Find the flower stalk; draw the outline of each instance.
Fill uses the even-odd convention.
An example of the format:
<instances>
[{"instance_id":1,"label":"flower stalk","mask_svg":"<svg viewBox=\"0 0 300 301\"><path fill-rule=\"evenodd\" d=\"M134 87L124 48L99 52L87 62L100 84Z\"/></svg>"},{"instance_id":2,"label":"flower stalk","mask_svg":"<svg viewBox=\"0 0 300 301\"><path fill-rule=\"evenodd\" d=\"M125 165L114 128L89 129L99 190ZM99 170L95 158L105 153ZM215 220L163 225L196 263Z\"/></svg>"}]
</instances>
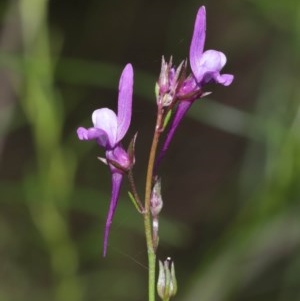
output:
<instances>
[{"instance_id":1,"label":"flower stalk","mask_svg":"<svg viewBox=\"0 0 300 301\"><path fill-rule=\"evenodd\" d=\"M161 106L158 106L157 117L153 138L149 156L147 171L146 180L145 196L144 213L144 225L148 256L148 293L149 301L155 301L155 275L156 255L155 253L156 249L154 245L152 229L152 225L151 210L150 206L151 204L151 195L153 183L153 173L159 139L161 133L161 129L163 122L163 111Z\"/></svg>"}]
</instances>

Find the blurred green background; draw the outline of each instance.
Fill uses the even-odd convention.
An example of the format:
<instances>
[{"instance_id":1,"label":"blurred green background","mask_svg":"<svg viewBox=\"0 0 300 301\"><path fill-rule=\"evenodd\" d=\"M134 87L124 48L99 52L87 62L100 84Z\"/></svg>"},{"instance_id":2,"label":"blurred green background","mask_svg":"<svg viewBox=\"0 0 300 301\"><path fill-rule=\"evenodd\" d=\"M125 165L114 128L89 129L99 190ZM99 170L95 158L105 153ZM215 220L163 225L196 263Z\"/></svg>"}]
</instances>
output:
<instances>
[{"instance_id":1,"label":"blurred green background","mask_svg":"<svg viewBox=\"0 0 300 301\"><path fill-rule=\"evenodd\" d=\"M168 255L175 259L179 290L176 300L194 301L249 300L300 300L300 183L300 83L300 4L298 0L274 1L269 0L153 1L116 1L2 0L0 4L1 33L0 40L0 301L42 300L46 301L147 300L147 264L142 219L136 212L126 194L125 184L111 231L107 258L102 258L102 239L110 192L110 177L108 169L95 158L104 152L94 143L80 142L75 132L78 126L90 126L92 110L103 107L116 108L119 75L127 62L131 62L135 70L135 91L132 123L127 141L138 131L136 151L137 162L134 170L139 191L143 194L145 169L155 118L154 85L159 73L161 56L173 56L176 64L187 57L196 13L201 4L207 7L207 34L206 49L222 50L229 59L224 71L235 75L235 81L230 87L214 86L208 87L214 94L195 103L178 131L161 168L164 209L161 216L159 258L163 261Z\"/></svg>"}]
</instances>

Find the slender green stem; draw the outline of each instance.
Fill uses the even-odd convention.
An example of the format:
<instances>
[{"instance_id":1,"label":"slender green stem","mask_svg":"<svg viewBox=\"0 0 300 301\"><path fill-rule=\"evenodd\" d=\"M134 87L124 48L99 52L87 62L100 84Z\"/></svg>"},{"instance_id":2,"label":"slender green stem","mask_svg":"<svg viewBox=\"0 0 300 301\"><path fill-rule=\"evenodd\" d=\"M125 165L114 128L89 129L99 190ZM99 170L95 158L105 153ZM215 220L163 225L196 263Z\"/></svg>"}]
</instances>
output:
<instances>
[{"instance_id":1,"label":"slender green stem","mask_svg":"<svg viewBox=\"0 0 300 301\"><path fill-rule=\"evenodd\" d=\"M151 219L150 214L144 214L144 218L145 232L147 245L148 253L148 295L149 301L155 301L155 271L156 255L153 247L152 238L151 223Z\"/></svg>"},{"instance_id":2,"label":"slender green stem","mask_svg":"<svg viewBox=\"0 0 300 301\"><path fill-rule=\"evenodd\" d=\"M146 180L145 198L144 213L144 224L148 255L148 291L149 301L155 301L155 271L156 257L152 234L151 213L150 208L151 192L153 181L153 173L154 167L157 148L160 134L161 134L162 111L159 107L158 111L155 129L151 148L149 157Z\"/></svg>"}]
</instances>

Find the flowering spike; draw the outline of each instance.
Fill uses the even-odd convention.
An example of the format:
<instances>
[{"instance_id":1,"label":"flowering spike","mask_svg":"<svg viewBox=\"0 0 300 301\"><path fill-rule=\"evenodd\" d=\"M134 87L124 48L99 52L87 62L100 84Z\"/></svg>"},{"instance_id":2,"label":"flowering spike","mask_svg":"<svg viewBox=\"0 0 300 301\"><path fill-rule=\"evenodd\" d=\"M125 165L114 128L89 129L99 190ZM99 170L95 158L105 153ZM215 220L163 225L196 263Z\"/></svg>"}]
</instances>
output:
<instances>
[{"instance_id":1,"label":"flowering spike","mask_svg":"<svg viewBox=\"0 0 300 301\"><path fill-rule=\"evenodd\" d=\"M191 76L185 77L186 63L182 68L183 72L179 71L180 77L175 73L176 90L173 99L173 103L178 103L173 120L160 153L156 162L156 168L164 156L168 148L178 126L185 115L195 100L209 94L203 91L203 86L208 83L213 82L227 86L231 84L234 78L234 76L230 74L219 74L226 63L226 56L221 52L214 50L208 50L203 52L206 35L206 11L203 5L198 11L194 27L194 30L190 47L190 65L192 72ZM181 69L181 65L177 70ZM176 69L172 68L173 72Z\"/></svg>"}]
</instances>

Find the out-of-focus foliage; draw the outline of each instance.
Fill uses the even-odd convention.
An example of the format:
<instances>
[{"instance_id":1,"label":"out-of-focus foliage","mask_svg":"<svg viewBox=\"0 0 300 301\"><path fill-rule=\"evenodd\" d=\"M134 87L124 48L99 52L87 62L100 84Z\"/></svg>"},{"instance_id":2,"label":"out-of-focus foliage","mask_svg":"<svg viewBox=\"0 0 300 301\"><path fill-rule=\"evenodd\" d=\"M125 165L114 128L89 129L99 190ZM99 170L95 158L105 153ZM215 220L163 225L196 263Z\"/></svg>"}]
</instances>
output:
<instances>
[{"instance_id":1,"label":"out-of-focus foliage","mask_svg":"<svg viewBox=\"0 0 300 301\"><path fill-rule=\"evenodd\" d=\"M0 300L86 301L91 300L145 300L147 287L146 255L142 221L126 195L126 185L112 227L107 259L101 258L102 238L110 191L109 172L97 159L101 152L94 143L80 143L75 135L77 126L89 126L92 111L103 106L116 108L118 76L128 61L135 66L135 95L131 136L138 130L136 175L138 187L142 193L145 168L155 115L154 84L159 72L161 55L173 55L176 63L187 56L195 14L201 4L207 6L207 49L221 49L229 57L225 70L236 75L234 84L228 88L212 87L214 93L204 100L196 102L178 133L161 168L164 205L161 217L159 259L171 256L175 261L179 290L177 299L190 301L255 300L298 300L300 296L300 184L300 71L300 2L295 0L281 1L261 0L203 1L97 1L18 0L1 2L0 75Z\"/></svg>"}]
</instances>

